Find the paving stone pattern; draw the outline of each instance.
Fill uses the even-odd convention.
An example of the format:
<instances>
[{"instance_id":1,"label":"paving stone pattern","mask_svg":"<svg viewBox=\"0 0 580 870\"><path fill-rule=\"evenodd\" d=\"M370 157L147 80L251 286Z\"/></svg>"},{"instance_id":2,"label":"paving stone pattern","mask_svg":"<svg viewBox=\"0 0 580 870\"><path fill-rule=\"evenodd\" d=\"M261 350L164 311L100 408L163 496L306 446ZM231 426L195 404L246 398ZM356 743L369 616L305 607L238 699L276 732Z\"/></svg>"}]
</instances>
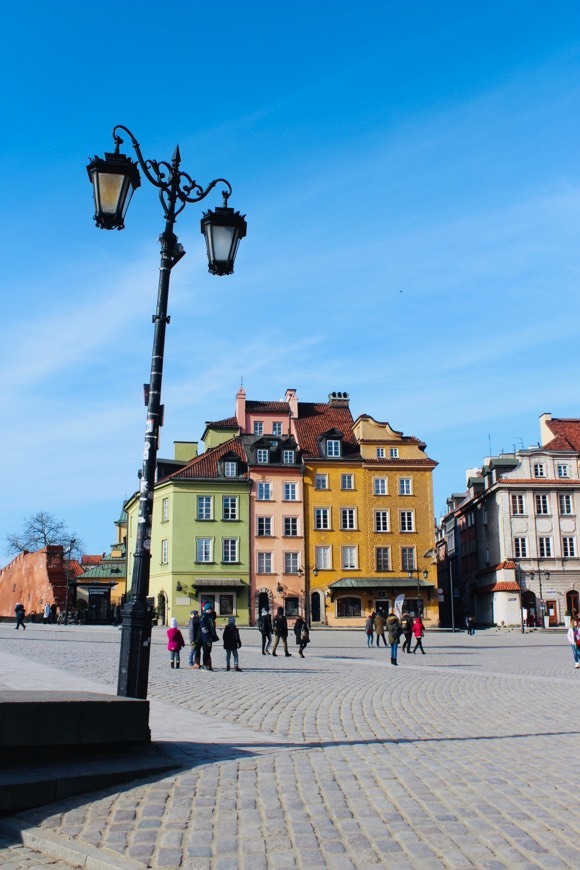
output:
<instances>
[{"instance_id":1,"label":"paving stone pattern","mask_svg":"<svg viewBox=\"0 0 580 870\"><path fill-rule=\"evenodd\" d=\"M216 671L170 670L163 629L154 630L150 683L153 738L170 741L184 768L166 777L83 797L22 814L33 830L82 849L89 846L126 859L133 866L214 870L276 868L461 868L577 868L580 864L580 811L577 796L580 745L577 709L580 676L563 632L485 631L472 636L429 631L425 640L426 656L399 654L399 667L389 665L390 650L367 648L364 632L313 631L306 659L261 656L256 632L242 629L241 672L225 672L225 654L218 644L214 649ZM13 688L20 668L26 684L54 679L55 688L90 680L92 688L115 690L120 632L114 629L34 626L16 636L0 625L0 684ZM13 846L0 849L0 865L18 868L35 866ZM37 866L66 866L46 857Z\"/></svg>"}]
</instances>

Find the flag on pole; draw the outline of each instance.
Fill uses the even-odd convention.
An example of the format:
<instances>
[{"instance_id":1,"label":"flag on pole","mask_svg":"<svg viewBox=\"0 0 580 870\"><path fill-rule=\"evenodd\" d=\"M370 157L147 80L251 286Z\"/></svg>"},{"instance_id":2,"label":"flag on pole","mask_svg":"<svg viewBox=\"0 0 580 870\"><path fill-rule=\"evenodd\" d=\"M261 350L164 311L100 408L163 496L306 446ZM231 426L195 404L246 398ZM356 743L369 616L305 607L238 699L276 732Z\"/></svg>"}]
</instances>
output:
<instances>
[{"instance_id":1,"label":"flag on pole","mask_svg":"<svg viewBox=\"0 0 580 870\"><path fill-rule=\"evenodd\" d=\"M399 619L402 617L402 609L405 596L404 594L400 594L395 600L394 610Z\"/></svg>"}]
</instances>

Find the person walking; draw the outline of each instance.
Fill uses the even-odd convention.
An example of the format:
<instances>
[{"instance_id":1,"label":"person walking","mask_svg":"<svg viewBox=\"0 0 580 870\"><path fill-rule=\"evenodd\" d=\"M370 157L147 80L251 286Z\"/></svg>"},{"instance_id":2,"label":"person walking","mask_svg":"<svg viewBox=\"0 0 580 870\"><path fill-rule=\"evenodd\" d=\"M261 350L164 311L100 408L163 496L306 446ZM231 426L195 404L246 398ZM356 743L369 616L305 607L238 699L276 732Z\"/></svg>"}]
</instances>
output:
<instances>
[{"instance_id":1,"label":"person walking","mask_svg":"<svg viewBox=\"0 0 580 870\"><path fill-rule=\"evenodd\" d=\"M25 609L22 603L18 602L15 607L16 626L14 627L18 630L21 625L24 631L26 627L24 623L25 613Z\"/></svg>"},{"instance_id":2,"label":"person walking","mask_svg":"<svg viewBox=\"0 0 580 870\"><path fill-rule=\"evenodd\" d=\"M387 636L391 649L391 664L398 665L397 658L398 645L400 636L401 624L399 619L392 610L386 621L387 632Z\"/></svg>"},{"instance_id":3,"label":"person walking","mask_svg":"<svg viewBox=\"0 0 580 870\"><path fill-rule=\"evenodd\" d=\"M180 668L180 650L186 645L182 634L178 627L178 623L176 618L172 618L171 621L170 627L167 631L168 641L168 649L170 652L170 658L171 668Z\"/></svg>"},{"instance_id":4,"label":"person walking","mask_svg":"<svg viewBox=\"0 0 580 870\"><path fill-rule=\"evenodd\" d=\"M50 603L46 602L43 609L43 624L45 625L50 623L51 613Z\"/></svg>"},{"instance_id":5,"label":"person walking","mask_svg":"<svg viewBox=\"0 0 580 870\"><path fill-rule=\"evenodd\" d=\"M570 644L575 663L574 666L576 669L580 668L580 628L578 620L575 618L567 633L567 639Z\"/></svg>"},{"instance_id":6,"label":"person walking","mask_svg":"<svg viewBox=\"0 0 580 870\"><path fill-rule=\"evenodd\" d=\"M296 643L299 647L298 655L304 659L303 651L309 642L309 633L307 625L305 621L302 617L298 617L294 626L294 631L296 639Z\"/></svg>"},{"instance_id":7,"label":"person walking","mask_svg":"<svg viewBox=\"0 0 580 870\"><path fill-rule=\"evenodd\" d=\"M258 624L258 627L262 637L262 655L270 654L269 649L272 637L272 620L271 615L268 610L262 609Z\"/></svg>"},{"instance_id":8,"label":"person walking","mask_svg":"<svg viewBox=\"0 0 580 870\"><path fill-rule=\"evenodd\" d=\"M374 622L375 615L373 611L373 613L367 617L365 624L365 631L367 638L367 646L372 648L373 644Z\"/></svg>"},{"instance_id":9,"label":"person walking","mask_svg":"<svg viewBox=\"0 0 580 870\"><path fill-rule=\"evenodd\" d=\"M378 648L380 645L380 639L382 638L384 646L386 647L387 643L384 632L387 621L386 621L382 611L379 611L376 616L374 620L374 628L376 635L376 644Z\"/></svg>"},{"instance_id":10,"label":"person walking","mask_svg":"<svg viewBox=\"0 0 580 870\"><path fill-rule=\"evenodd\" d=\"M474 617L470 615L467 619L467 631L468 635L473 636L475 636L475 622Z\"/></svg>"},{"instance_id":11,"label":"person walking","mask_svg":"<svg viewBox=\"0 0 580 870\"><path fill-rule=\"evenodd\" d=\"M188 622L188 630L190 646L190 650L188 664L189 668L200 669L202 644L199 612L193 609L190 613L190 618Z\"/></svg>"},{"instance_id":12,"label":"person walking","mask_svg":"<svg viewBox=\"0 0 580 870\"><path fill-rule=\"evenodd\" d=\"M235 622L234 616L228 618L228 624L224 629L222 637L224 648L226 652L226 670L229 671L231 658L233 653L234 671L240 671L239 662L238 649L241 648L242 644L238 629Z\"/></svg>"},{"instance_id":13,"label":"person walking","mask_svg":"<svg viewBox=\"0 0 580 870\"><path fill-rule=\"evenodd\" d=\"M206 670L213 671L212 659L211 656L213 643L219 640L215 627L212 604L208 602L203 607L203 613L200 620L200 627L202 646L202 667Z\"/></svg>"},{"instance_id":14,"label":"person walking","mask_svg":"<svg viewBox=\"0 0 580 870\"><path fill-rule=\"evenodd\" d=\"M407 612L402 614L401 627L405 639L401 649L404 654L405 650L409 655L412 652L411 645L413 634L413 619L409 613Z\"/></svg>"},{"instance_id":15,"label":"person walking","mask_svg":"<svg viewBox=\"0 0 580 870\"><path fill-rule=\"evenodd\" d=\"M288 633L288 624L282 607L278 607L276 616L273 622L274 640L272 651L272 656L277 656L276 650L281 639L286 658L292 656L288 651L287 641Z\"/></svg>"},{"instance_id":16,"label":"person walking","mask_svg":"<svg viewBox=\"0 0 580 870\"><path fill-rule=\"evenodd\" d=\"M422 654L425 654L422 643L422 639L425 632L424 625L420 616L417 616L414 622L413 629L413 634L415 638L415 646L412 653L416 653L417 649L421 650Z\"/></svg>"}]
</instances>

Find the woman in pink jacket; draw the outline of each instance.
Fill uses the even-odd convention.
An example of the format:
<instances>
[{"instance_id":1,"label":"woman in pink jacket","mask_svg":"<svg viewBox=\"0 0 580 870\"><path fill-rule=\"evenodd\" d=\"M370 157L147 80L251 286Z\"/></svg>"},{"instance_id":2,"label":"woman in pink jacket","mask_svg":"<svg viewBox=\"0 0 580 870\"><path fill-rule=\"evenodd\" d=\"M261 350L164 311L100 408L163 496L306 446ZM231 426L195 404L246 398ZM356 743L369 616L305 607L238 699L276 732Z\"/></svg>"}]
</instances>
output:
<instances>
[{"instance_id":1,"label":"woman in pink jacket","mask_svg":"<svg viewBox=\"0 0 580 870\"><path fill-rule=\"evenodd\" d=\"M167 630L168 642L168 649L170 653L171 668L180 668L180 651L185 645L184 639L181 632L178 627L177 618L171 618L171 627Z\"/></svg>"},{"instance_id":2,"label":"woman in pink jacket","mask_svg":"<svg viewBox=\"0 0 580 870\"><path fill-rule=\"evenodd\" d=\"M424 625L420 616L417 616L414 622L412 631L415 638L415 646L412 653L416 653L418 647L424 655L425 653L422 643L422 639L425 632Z\"/></svg>"}]
</instances>

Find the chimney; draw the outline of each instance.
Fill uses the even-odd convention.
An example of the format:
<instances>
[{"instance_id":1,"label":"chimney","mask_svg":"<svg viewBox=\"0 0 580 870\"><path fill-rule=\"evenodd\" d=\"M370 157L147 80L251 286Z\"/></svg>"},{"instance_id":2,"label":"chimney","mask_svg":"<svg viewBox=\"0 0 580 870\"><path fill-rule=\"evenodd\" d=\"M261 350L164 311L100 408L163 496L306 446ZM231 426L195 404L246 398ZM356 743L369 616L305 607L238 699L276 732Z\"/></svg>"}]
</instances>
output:
<instances>
[{"instance_id":1,"label":"chimney","mask_svg":"<svg viewBox=\"0 0 580 870\"><path fill-rule=\"evenodd\" d=\"M552 420L552 416L550 412L547 412L540 415L540 441L542 446L546 445L550 441L554 439L554 434L549 427L548 423Z\"/></svg>"},{"instance_id":2,"label":"chimney","mask_svg":"<svg viewBox=\"0 0 580 870\"><path fill-rule=\"evenodd\" d=\"M241 387L236 396L236 419L241 432L241 433L245 433L246 419L246 393L243 387Z\"/></svg>"},{"instance_id":3,"label":"chimney","mask_svg":"<svg viewBox=\"0 0 580 870\"><path fill-rule=\"evenodd\" d=\"M297 393L296 389L290 388L286 390L285 397L285 401L289 404L290 410L290 414L292 418L298 418L298 404Z\"/></svg>"},{"instance_id":4,"label":"chimney","mask_svg":"<svg viewBox=\"0 0 580 870\"><path fill-rule=\"evenodd\" d=\"M332 407L349 407L349 394L346 392L333 392L328 394L328 405Z\"/></svg>"}]
</instances>

